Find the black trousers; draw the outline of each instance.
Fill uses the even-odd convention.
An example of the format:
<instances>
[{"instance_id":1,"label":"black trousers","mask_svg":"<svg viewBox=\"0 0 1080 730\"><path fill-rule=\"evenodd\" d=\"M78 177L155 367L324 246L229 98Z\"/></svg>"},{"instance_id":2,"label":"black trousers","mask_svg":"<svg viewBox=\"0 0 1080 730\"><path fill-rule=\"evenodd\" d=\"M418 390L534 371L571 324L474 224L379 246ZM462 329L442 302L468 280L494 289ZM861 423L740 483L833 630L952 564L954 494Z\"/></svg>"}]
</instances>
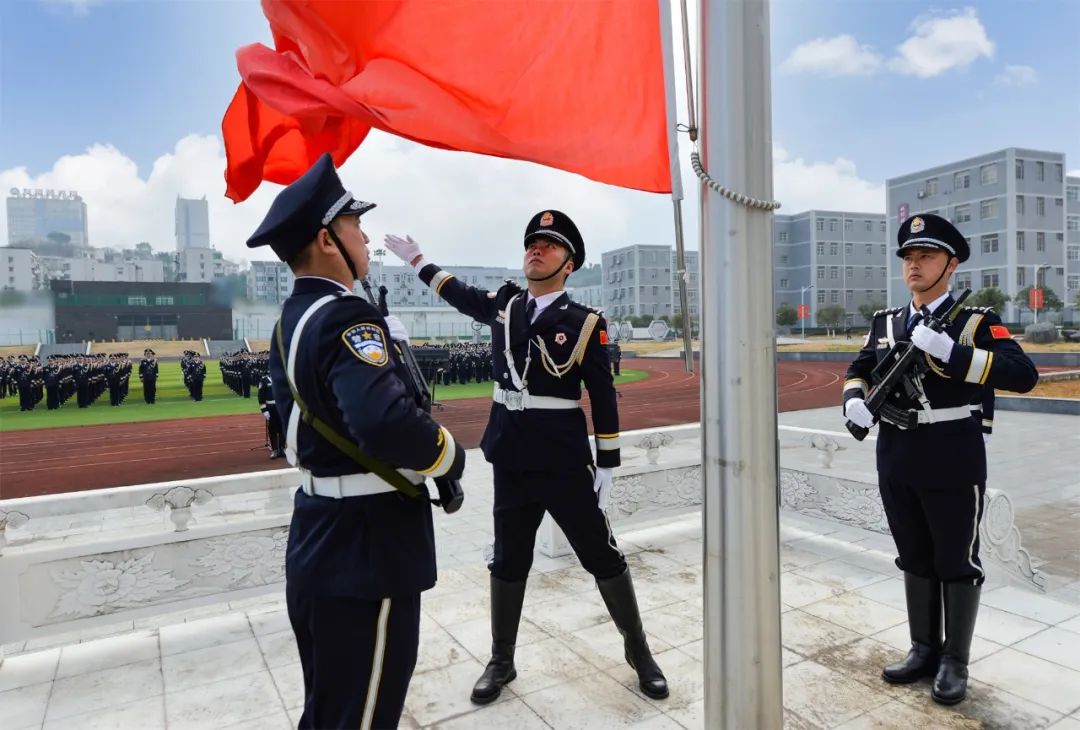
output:
<instances>
[{"instance_id":1,"label":"black trousers","mask_svg":"<svg viewBox=\"0 0 1080 730\"><path fill-rule=\"evenodd\" d=\"M942 487L929 487L911 484L879 476L879 487L884 508L899 556L895 562L900 569L924 578L946 582L962 582L981 585L985 578L979 555L980 542L978 530L984 507L985 484L957 485Z\"/></svg>"},{"instance_id":2,"label":"black trousers","mask_svg":"<svg viewBox=\"0 0 1080 730\"><path fill-rule=\"evenodd\" d=\"M273 451L284 450L286 446L286 441L280 418L275 408L271 406L269 409L270 417L266 422L267 426L267 435L269 443L269 448Z\"/></svg>"},{"instance_id":3,"label":"black trousers","mask_svg":"<svg viewBox=\"0 0 1080 730\"><path fill-rule=\"evenodd\" d=\"M147 404L151 404L155 403L156 397L156 379L145 379L143 382L143 390L144 400Z\"/></svg>"},{"instance_id":4,"label":"black trousers","mask_svg":"<svg viewBox=\"0 0 1080 730\"><path fill-rule=\"evenodd\" d=\"M313 729L357 728L371 730L398 727L409 684L416 663L419 637L420 594L374 600L313 596L286 587L288 612L299 650L305 686L305 705L298 726L300 730Z\"/></svg>"},{"instance_id":5,"label":"black trousers","mask_svg":"<svg viewBox=\"0 0 1080 730\"><path fill-rule=\"evenodd\" d=\"M546 510L563 531L584 568L598 579L612 578L623 573L627 566L623 555L618 547L605 514L599 509L593 487L594 474L593 467L581 466L568 471L517 471L494 466L494 529L495 535L494 558L490 566L491 573L500 580L514 582L526 579L532 564L536 532Z\"/></svg>"}]
</instances>

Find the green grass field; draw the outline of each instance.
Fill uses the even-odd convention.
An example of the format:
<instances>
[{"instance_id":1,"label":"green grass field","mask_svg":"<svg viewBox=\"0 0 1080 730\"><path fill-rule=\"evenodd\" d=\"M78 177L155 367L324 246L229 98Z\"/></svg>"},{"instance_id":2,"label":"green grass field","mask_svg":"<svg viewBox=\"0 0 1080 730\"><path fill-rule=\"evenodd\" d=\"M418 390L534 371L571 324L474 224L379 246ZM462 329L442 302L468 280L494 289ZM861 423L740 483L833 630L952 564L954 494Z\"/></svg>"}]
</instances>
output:
<instances>
[{"instance_id":1,"label":"green grass field","mask_svg":"<svg viewBox=\"0 0 1080 730\"><path fill-rule=\"evenodd\" d=\"M143 401L142 385L137 376L137 363L133 372L127 399L118 407L110 406L106 390L90 408L78 409L73 395L59 410L48 411L44 399L30 412L19 412L18 395L0 399L0 432L79 426L232 415L255 414L259 408L254 388L250 399L239 398L221 382L220 369L216 360L206 360L207 374L201 403L191 400L183 384L179 362L160 363L156 403L150 406ZM492 384L487 382L436 387L435 397L440 401L491 396ZM623 369L615 384L620 385L644 379L648 375L644 371Z\"/></svg>"}]
</instances>

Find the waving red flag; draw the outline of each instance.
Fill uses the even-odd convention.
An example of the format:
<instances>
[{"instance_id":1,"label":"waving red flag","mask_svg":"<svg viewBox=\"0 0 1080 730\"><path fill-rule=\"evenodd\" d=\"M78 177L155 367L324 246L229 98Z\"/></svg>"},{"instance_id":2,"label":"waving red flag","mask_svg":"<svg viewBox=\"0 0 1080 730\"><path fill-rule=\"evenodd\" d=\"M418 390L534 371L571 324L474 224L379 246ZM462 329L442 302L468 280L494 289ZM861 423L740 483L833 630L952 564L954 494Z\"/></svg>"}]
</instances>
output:
<instances>
[{"instance_id":1,"label":"waving red flag","mask_svg":"<svg viewBox=\"0 0 1080 730\"><path fill-rule=\"evenodd\" d=\"M430 146L531 161L583 175L600 182L654 192L671 191L659 0L398 0L394 2L368 2L263 0L263 10L271 25L276 51L257 43L241 48L236 54L242 80L221 125L227 153L227 196L238 202L247 198L264 179L283 184L293 181L325 151L341 165L374 127Z\"/></svg>"}]
</instances>

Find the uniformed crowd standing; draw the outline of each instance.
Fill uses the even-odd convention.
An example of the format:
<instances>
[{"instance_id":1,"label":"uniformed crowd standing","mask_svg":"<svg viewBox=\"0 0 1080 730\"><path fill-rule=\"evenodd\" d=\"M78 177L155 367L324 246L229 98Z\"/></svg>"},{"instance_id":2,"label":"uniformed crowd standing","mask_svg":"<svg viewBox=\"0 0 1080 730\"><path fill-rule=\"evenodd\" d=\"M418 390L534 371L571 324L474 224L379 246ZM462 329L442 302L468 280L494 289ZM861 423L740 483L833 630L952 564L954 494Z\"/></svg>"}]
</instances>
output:
<instances>
[{"instance_id":1,"label":"uniformed crowd standing","mask_svg":"<svg viewBox=\"0 0 1080 730\"><path fill-rule=\"evenodd\" d=\"M899 227L897 255L903 259L904 280L913 295L908 306L876 312L861 351L848 370L843 391L845 417L862 428L880 425L876 446L880 494L898 554L897 567L903 571L911 648L904 660L885 667L881 677L889 683L909 683L933 677L931 696L937 703L952 705L966 698L969 656L984 575L980 559L979 524L983 515L987 471L986 456L994 388L1025 393L1037 384L1037 369L990 308L965 307L940 332L921 323L927 312L939 318L955 304L947 286L951 275L969 256L968 242L947 219L925 213L908 219ZM873 415L866 405L875 367L899 344L908 342L919 350L926 368L911 391L901 387L889 395L886 408Z\"/></svg>"},{"instance_id":2,"label":"uniformed crowd standing","mask_svg":"<svg viewBox=\"0 0 1080 730\"><path fill-rule=\"evenodd\" d=\"M478 383L492 381L491 343L456 343L448 345L435 344L412 347L427 383L446 386L455 384Z\"/></svg>"},{"instance_id":3,"label":"uniformed crowd standing","mask_svg":"<svg viewBox=\"0 0 1080 730\"><path fill-rule=\"evenodd\" d=\"M241 397L247 398L251 397L252 388L257 388L260 380L267 371L269 351L253 353L245 349L237 352L224 354L219 361L223 382L228 388Z\"/></svg>"},{"instance_id":4,"label":"uniformed crowd standing","mask_svg":"<svg viewBox=\"0 0 1080 730\"><path fill-rule=\"evenodd\" d=\"M605 512L616 466L620 465L619 424L616 394L608 356L606 322L597 312L570 299L564 289L566 278L585 263L584 239L570 218L557 210L537 212L525 228L523 272L529 284L525 291L511 281L493 292L470 286L423 258L419 245L409 237L386 236L386 247L416 270L421 280L456 309L491 328L495 385L494 400L481 446L494 471L494 558L490 565L492 657L471 692L471 701L482 705L497 699L502 687L516 678L515 648L528 574L532 566L535 534L546 511L563 530L585 569L595 577L599 591L624 641L625 658L638 675L638 685L647 696L658 699L669 696L666 679L653 658L647 642L628 566L615 540ZM589 392L596 447L595 463L580 398L582 383Z\"/></svg>"},{"instance_id":5,"label":"uniformed crowd standing","mask_svg":"<svg viewBox=\"0 0 1080 730\"><path fill-rule=\"evenodd\" d=\"M78 408L90 407L103 393L108 392L111 406L120 406L127 396L131 369L131 363L126 353L101 354L89 355L51 355L43 364L38 356L10 356L0 363L0 396L18 395L21 411L32 411L43 399L48 410L60 409L74 394Z\"/></svg>"},{"instance_id":6,"label":"uniformed crowd standing","mask_svg":"<svg viewBox=\"0 0 1080 730\"><path fill-rule=\"evenodd\" d=\"M181 369L184 383L192 400L201 401L203 396L203 388L206 375L206 367L199 353L195 351L186 350L181 361Z\"/></svg>"},{"instance_id":7,"label":"uniformed crowd standing","mask_svg":"<svg viewBox=\"0 0 1080 730\"><path fill-rule=\"evenodd\" d=\"M466 454L450 433L420 408L421 398L392 340L408 340L403 325L352 291L355 282L367 275L369 256L359 217L374 207L346 193L327 153L301 177L279 193L248 246L269 245L296 275L293 292L285 302L271 345L269 358L273 404L286 427L286 456L300 471L286 553L286 601L302 667L305 697L299 728L396 728L419 651L420 593L434 586L436 577L433 522L424 477L460 479Z\"/></svg>"}]
</instances>

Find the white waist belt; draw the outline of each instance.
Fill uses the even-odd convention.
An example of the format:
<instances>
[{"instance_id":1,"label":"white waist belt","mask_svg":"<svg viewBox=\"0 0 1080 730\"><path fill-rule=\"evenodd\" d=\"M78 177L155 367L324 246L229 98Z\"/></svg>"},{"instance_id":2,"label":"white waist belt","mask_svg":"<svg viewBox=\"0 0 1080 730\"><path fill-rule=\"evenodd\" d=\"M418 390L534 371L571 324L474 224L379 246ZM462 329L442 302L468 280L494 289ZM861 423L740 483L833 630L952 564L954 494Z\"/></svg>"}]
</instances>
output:
<instances>
[{"instance_id":1,"label":"white waist belt","mask_svg":"<svg viewBox=\"0 0 1080 730\"><path fill-rule=\"evenodd\" d=\"M313 476L310 471L300 469L302 481L300 486L308 496L316 495L336 499L350 497L365 496L396 491L395 487L392 486L373 473L355 474L327 477L321 477Z\"/></svg>"},{"instance_id":2,"label":"white waist belt","mask_svg":"<svg viewBox=\"0 0 1080 730\"><path fill-rule=\"evenodd\" d=\"M943 408L927 410L918 410L918 424L924 424L960 420L967 418L971 418L973 409L971 406L959 406L957 407Z\"/></svg>"},{"instance_id":3,"label":"white waist belt","mask_svg":"<svg viewBox=\"0 0 1080 730\"><path fill-rule=\"evenodd\" d=\"M506 390L496 385L494 389L493 400L497 403L503 404L507 409L512 411L534 409L572 409L579 408L579 403L575 400L545 396L535 396L526 391L516 391Z\"/></svg>"}]
</instances>

